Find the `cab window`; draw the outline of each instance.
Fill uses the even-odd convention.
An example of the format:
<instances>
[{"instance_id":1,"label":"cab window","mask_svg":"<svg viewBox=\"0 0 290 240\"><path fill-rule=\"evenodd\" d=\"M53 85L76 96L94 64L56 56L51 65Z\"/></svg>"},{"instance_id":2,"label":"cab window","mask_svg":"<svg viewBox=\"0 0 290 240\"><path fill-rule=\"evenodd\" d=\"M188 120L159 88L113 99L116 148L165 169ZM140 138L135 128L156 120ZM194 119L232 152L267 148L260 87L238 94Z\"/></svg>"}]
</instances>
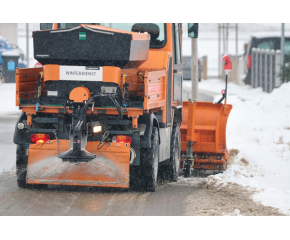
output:
<instances>
[{"instance_id":1,"label":"cab window","mask_svg":"<svg viewBox=\"0 0 290 240\"><path fill-rule=\"evenodd\" d=\"M290 54L290 41L285 40L284 49L285 54Z\"/></svg>"},{"instance_id":2,"label":"cab window","mask_svg":"<svg viewBox=\"0 0 290 240\"><path fill-rule=\"evenodd\" d=\"M150 48L161 48L165 46L166 42L166 25L163 23L100 23L100 25L116 29L128 31L139 32L147 32L149 33L151 38L150 41Z\"/></svg>"},{"instance_id":3,"label":"cab window","mask_svg":"<svg viewBox=\"0 0 290 240\"><path fill-rule=\"evenodd\" d=\"M52 29L53 27L53 23L40 23L40 30Z\"/></svg>"},{"instance_id":4,"label":"cab window","mask_svg":"<svg viewBox=\"0 0 290 240\"><path fill-rule=\"evenodd\" d=\"M262 49L266 49L264 50L269 49L275 49L275 42L273 40L270 40L262 42L257 45L257 48Z\"/></svg>"}]
</instances>

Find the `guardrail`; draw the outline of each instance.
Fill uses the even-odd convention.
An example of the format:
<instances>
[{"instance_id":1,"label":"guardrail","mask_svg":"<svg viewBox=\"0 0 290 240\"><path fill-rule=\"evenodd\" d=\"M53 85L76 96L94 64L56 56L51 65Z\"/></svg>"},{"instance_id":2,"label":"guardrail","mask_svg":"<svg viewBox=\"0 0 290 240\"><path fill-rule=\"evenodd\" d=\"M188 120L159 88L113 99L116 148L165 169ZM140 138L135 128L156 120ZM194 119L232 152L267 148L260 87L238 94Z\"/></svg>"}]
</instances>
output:
<instances>
[{"instance_id":1,"label":"guardrail","mask_svg":"<svg viewBox=\"0 0 290 240\"><path fill-rule=\"evenodd\" d=\"M280 67L281 51L279 50L271 50L267 49L267 50L256 48L252 48L251 67L251 84L253 88L262 87L263 91L271 93L275 87L279 87L282 83L279 75L280 71Z\"/></svg>"}]
</instances>

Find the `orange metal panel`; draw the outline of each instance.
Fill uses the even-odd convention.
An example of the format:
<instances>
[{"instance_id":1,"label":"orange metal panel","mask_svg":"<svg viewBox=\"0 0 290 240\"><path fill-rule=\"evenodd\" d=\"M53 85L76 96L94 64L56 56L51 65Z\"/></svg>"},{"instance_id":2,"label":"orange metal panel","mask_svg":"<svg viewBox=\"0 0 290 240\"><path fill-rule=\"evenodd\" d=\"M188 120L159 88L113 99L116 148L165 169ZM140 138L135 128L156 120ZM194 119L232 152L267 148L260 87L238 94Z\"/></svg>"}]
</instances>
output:
<instances>
[{"instance_id":1,"label":"orange metal panel","mask_svg":"<svg viewBox=\"0 0 290 240\"><path fill-rule=\"evenodd\" d=\"M211 156L205 159L202 159L199 155L195 161L194 160L194 164L193 168L196 169L200 169L217 170L215 169L222 170L226 170L226 162L227 156L222 156L220 160L216 159L216 156Z\"/></svg>"},{"instance_id":2,"label":"orange metal panel","mask_svg":"<svg viewBox=\"0 0 290 240\"><path fill-rule=\"evenodd\" d=\"M132 127L134 128L138 128L138 117L134 116L132 118Z\"/></svg>"},{"instance_id":3,"label":"orange metal panel","mask_svg":"<svg viewBox=\"0 0 290 240\"><path fill-rule=\"evenodd\" d=\"M196 109L196 105L189 102L188 107L188 113L187 130L187 135L186 140L190 142L197 142L197 137L195 133L195 126L196 116L194 114Z\"/></svg>"},{"instance_id":4,"label":"orange metal panel","mask_svg":"<svg viewBox=\"0 0 290 240\"><path fill-rule=\"evenodd\" d=\"M58 81L59 79L59 65L52 64L48 64L43 66L43 72L44 72L43 76L44 82L47 81Z\"/></svg>"},{"instance_id":5,"label":"orange metal panel","mask_svg":"<svg viewBox=\"0 0 290 240\"><path fill-rule=\"evenodd\" d=\"M75 102L83 103L83 102L88 100L91 96L91 93L89 89L85 87L77 87L75 88L70 92L69 99L74 101Z\"/></svg>"},{"instance_id":6,"label":"orange metal panel","mask_svg":"<svg viewBox=\"0 0 290 240\"><path fill-rule=\"evenodd\" d=\"M126 74L125 81L128 85L129 84L128 88L129 94L130 96L135 94L135 95L140 92L141 93L142 91L143 95L141 96L144 96L144 89L142 89L142 85L144 84L144 80L142 80L142 77L137 75L138 69L122 69L122 74ZM123 80L121 86L121 90L123 90ZM140 74L142 73L139 70ZM144 75L143 71L142 74Z\"/></svg>"},{"instance_id":7,"label":"orange metal panel","mask_svg":"<svg viewBox=\"0 0 290 240\"><path fill-rule=\"evenodd\" d=\"M231 105L220 104L216 104L209 102L183 102L183 120L181 128L182 140L181 148L183 152L186 152L187 142L193 142L193 151L196 153L226 153L226 125L229 114L232 108Z\"/></svg>"},{"instance_id":8,"label":"orange metal panel","mask_svg":"<svg viewBox=\"0 0 290 240\"><path fill-rule=\"evenodd\" d=\"M140 70L147 70L154 71L167 69L167 64L169 55L168 52L164 51L155 51L152 49L150 49L149 52L148 56L148 60L141 64L138 68Z\"/></svg>"},{"instance_id":9,"label":"orange metal panel","mask_svg":"<svg viewBox=\"0 0 290 240\"><path fill-rule=\"evenodd\" d=\"M122 85L121 82L121 69L119 67L105 66L103 68L103 82L111 82L119 84L117 85Z\"/></svg>"},{"instance_id":10,"label":"orange metal panel","mask_svg":"<svg viewBox=\"0 0 290 240\"><path fill-rule=\"evenodd\" d=\"M145 75L147 71L154 72L160 70L165 70L166 72L164 79L164 101L166 102L153 102L157 100L155 99L151 99L152 104L148 106L148 100L145 96L144 99L144 109L150 109L158 107L162 107L162 122L165 123L166 121L166 115L167 107L166 103L167 95L167 81L168 59L171 54L172 56L172 42L171 38L172 35L171 24L167 24L167 43L165 47L161 49L150 49L149 51L148 60L142 64L140 65L138 69L145 72ZM173 80L172 82L172 92L173 90ZM146 96L146 87L144 95ZM173 60L172 62L172 70L173 68ZM172 71L172 75L173 77L173 73ZM173 94L172 97L173 99Z\"/></svg>"},{"instance_id":11,"label":"orange metal panel","mask_svg":"<svg viewBox=\"0 0 290 240\"><path fill-rule=\"evenodd\" d=\"M19 106L19 68L17 68L16 71L15 82L16 80L16 106Z\"/></svg>"},{"instance_id":12,"label":"orange metal panel","mask_svg":"<svg viewBox=\"0 0 290 240\"><path fill-rule=\"evenodd\" d=\"M60 107L50 106L41 105L41 108L39 108L38 112L47 113L59 113L58 110L64 107ZM130 108L126 108L125 112L123 112L123 115L143 115L143 109ZM94 114L98 115L97 114L98 110L105 110L106 112L106 114L114 115L118 115L119 114L116 108L94 108ZM23 112L34 112L30 114L35 114L35 110L35 106L23 106L22 109ZM88 111L87 109L87 113L89 116L92 112L90 108ZM72 113L72 110L67 109L68 113Z\"/></svg>"},{"instance_id":13,"label":"orange metal panel","mask_svg":"<svg viewBox=\"0 0 290 240\"><path fill-rule=\"evenodd\" d=\"M32 115L28 114L27 115L27 125L31 126L32 124Z\"/></svg>"},{"instance_id":14,"label":"orange metal panel","mask_svg":"<svg viewBox=\"0 0 290 240\"><path fill-rule=\"evenodd\" d=\"M36 88L36 82L40 79L39 74L39 73L43 71L43 68L25 68L23 69L18 69L16 73L16 106L20 105L19 104L19 99L22 98L33 98L35 94ZM45 92L45 86L43 83L42 88L42 94L46 93Z\"/></svg>"},{"instance_id":15,"label":"orange metal panel","mask_svg":"<svg viewBox=\"0 0 290 240\"><path fill-rule=\"evenodd\" d=\"M166 94L165 81L166 71L164 70L162 71L147 72L145 73L144 84L144 109L150 109L160 107L165 107L166 105Z\"/></svg>"},{"instance_id":16,"label":"orange metal panel","mask_svg":"<svg viewBox=\"0 0 290 240\"><path fill-rule=\"evenodd\" d=\"M21 90L22 95L24 92L27 98L28 97L27 94L29 91L33 91L35 94L36 86L35 84L37 83L35 81L27 82L23 82L22 80L24 79L21 79L21 82L18 83L19 90L20 88Z\"/></svg>"},{"instance_id":17,"label":"orange metal panel","mask_svg":"<svg viewBox=\"0 0 290 240\"><path fill-rule=\"evenodd\" d=\"M99 142L88 142L87 145L86 150L97 155L95 159L89 162L72 163L63 161L57 157L57 144L55 140L52 140L51 143L37 144L30 144L29 149L27 179L27 183L32 184L42 184L65 185L95 186L106 187L112 187L129 188L129 171L130 149L130 144L120 143L111 143L110 147L106 142L100 149ZM69 140L59 140L59 153L66 152L69 148Z\"/></svg>"}]
</instances>

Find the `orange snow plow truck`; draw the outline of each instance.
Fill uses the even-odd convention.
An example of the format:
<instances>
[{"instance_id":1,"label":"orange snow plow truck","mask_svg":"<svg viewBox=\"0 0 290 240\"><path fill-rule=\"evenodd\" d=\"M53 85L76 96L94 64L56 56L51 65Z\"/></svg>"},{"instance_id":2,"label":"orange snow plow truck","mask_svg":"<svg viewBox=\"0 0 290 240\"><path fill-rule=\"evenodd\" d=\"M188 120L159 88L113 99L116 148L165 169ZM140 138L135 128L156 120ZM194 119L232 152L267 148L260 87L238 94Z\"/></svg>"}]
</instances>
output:
<instances>
[{"instance_id":1,"label":"orange snow plow truck","mask_svg":"<svg viewBox=\"0 0 290 240\"><path fill-rule=\"evenodd\" d=\"M226 145L226 127L227 119L232 107L226 104L194 101L182 102L182 83L181 24L170 23L138 23L122 24L91 23L87 24L75 23L40 24L40 31L33 31L34 57L38 62L34 68L16 69L16 104L22 111L15 128L14 141L17 145L16 160L18 186L23 188L34 187L46 187L50 185L69 185L126 188L135 186L146 191L155 191L158 177L176 182L180 172L184 171L185 176L190 176L193 171L204 171L221 172L226 169L227 154ZM189 36L197 37L198 24L189 24Z\"/></svg>"}]
</instances>

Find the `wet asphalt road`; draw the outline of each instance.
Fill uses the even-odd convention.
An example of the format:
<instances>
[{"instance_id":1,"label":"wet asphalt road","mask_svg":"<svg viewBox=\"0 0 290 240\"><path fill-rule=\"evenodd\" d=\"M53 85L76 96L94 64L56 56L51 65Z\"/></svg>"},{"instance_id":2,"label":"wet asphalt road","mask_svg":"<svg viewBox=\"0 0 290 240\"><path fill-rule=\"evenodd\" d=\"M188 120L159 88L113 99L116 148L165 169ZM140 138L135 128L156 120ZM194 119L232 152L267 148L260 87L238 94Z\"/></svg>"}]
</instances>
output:
<instances>
[{"instance_id":1,"label":"wet asphalt road","mask_svg":"<svg viewBox=\"0 0 290 240\"><path fill-rule=\"evenodd\" d=\"M185 199L193 193L195 188L192 186L183 185L175 183L169 183L159 186L155 193L144 192L140 192L128 190L101 188L64 187L49 188L45 190L25 189L18 188L16 184L16 176L14 171L6 172L0 176L0 215L3 216L91 216L179 216L186 215L185 208L186 204Z\"/></svg>"},{"instance_id":2,"label":"wet asphalt road","mask_svg":"<svg viewBox=\"0 0 290 240\"><path fill-rule=\"evenodd\" d=\"M13 141L14 126L18 116L11 116L0 117L0 166L6 170L0 174L0 216L78 216L83 215L88 216L92 215L99 216L179 216L186 215L186 203L185 199L194 193L196 187L192 185L176 183L161 183L155 193L149 192L141 192L124 189L80 187L73 187L63 186L51 187L45 190L27 189L21 189L17 187L15 165L15 154L16 148ZM208 101L205 98L200 100Z\"/></svg>"}]
</instances>

